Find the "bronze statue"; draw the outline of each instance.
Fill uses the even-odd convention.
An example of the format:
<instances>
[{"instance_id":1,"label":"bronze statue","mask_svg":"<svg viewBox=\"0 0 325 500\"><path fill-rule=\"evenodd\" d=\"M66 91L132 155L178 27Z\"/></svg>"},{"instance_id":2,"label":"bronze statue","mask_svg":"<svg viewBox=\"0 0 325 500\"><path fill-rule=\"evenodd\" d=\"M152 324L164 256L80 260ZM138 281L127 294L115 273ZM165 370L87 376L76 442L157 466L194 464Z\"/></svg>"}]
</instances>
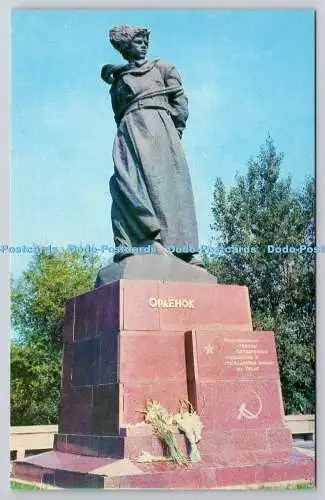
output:
<instances>
[{"instance_id":1,"label":"bronze statue","mask_svg":"<svg viewBox=\"0 0 325 500\"><path fill-rule=\"evenodd\" d=\"M114 173L110 181L110 191L113 200L111 214L115 245L130 248L130 253L116 253L114 257L115 262L132 255L132 248L152 244L158 253L165 253L178 249L176 256L187 262L204 267L198 255L198 236L193 194L189 172L181 141L182 134L188 117L188 102L183 90L180 76L174 66L160 59L150 61L146 59L150 31L146 28L130 26L118 26L111 29L109 35L112 44L129 63L121 65L105 65L102 69L101 75L104 81L111 85L110 94L117 127L113 150Z\"/></svg>"}]
</instances>

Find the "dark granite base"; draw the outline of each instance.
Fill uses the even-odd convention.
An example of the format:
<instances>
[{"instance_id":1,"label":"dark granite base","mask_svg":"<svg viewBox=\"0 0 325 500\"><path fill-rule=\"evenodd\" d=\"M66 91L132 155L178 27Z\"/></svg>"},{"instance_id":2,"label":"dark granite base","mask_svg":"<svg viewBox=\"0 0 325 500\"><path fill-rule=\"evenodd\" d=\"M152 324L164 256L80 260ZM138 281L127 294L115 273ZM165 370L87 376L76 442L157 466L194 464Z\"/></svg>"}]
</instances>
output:
<instances>
[{"instance_id":1,"label":"dark granite base","mask_svg":"<svg viewBox=\"0 0 325 500\"><path fill-rule=\"evenodd\" d=\"M261 461L244 465L230 463L222 465L215 462L203 461L184 468L170 462L141 463L128 459L117 460L112 458L89 457L52 451L17 461L13 465L13 474L14 478L46 483L65 488L92 488L113 489L136 488L187 489L210 489L235 486L250 485L291 481L314 480L315 476L315 460L295 450L288 457L280 460Z\"/></svg>"},{"instance_id":2,"label":"dark granite base","mask_svg":"<svg viewBox=\"0 0 325 500\"><path fill-rule=\"evenodd\" d=\"M95 288L123 279L138 280L148 280L171 281L199 283L208 283L217 284L216 278L205 270L197 266L188 264L184 262L180 259L172 255L164 254L149 254L147 255L135 255L124 259L118 263L113 263L101 269L98 274L95 284Z\"/></svg>"},{"instance_id":3,"label":"dark granite base","mask_svg":"<svg viewBox=\"0 0 325 500\"><path fill-rule=\"evenodd\" d=\"M166 455L166 448L159 439L153 432L151 426L147 425L136 425L128 428L121 428L119 435L109 436L67 434L59 433L54 436L54 451L71 454L102 458L121 459L135 459L142 454L144 450L149 453L156 456L162 456ZM189 452L186 438L182 432L175 432L175 438L181 450L186 454Z\"/></svg>"}]
</instances>

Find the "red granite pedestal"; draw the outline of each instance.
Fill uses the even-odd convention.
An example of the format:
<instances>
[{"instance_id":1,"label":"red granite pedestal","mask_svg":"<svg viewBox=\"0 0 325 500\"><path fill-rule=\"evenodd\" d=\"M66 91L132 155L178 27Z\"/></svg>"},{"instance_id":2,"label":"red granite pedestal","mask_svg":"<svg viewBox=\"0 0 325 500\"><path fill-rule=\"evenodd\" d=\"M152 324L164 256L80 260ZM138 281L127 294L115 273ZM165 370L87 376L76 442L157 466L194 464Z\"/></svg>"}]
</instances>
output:
<instances>
[{"instance_id":1,"label":"red granite pedestal","mask_svg":"<svg viewBox=\"0 0 325 500\"><path fill-rule=\"evenodd\" d=\"M247 288L242 286L154 281L120 280L73 299L67 303L64 332L64 348L59 430L53 451L14 463L15 476L47 481L60 486L93 486L111 488L155 487L166 488L201 488L302 479L314 479L314 460L294 451L290 430L284 426L284 414L274 336L272 332L253 332ZM136 461L143 451L159 456L166 452L158 439L152 434L151 427L143 423L143 410L148 398L158 400L172 412L179 410L179 398L187 398L200 414L204 427L199 448L203 460L184 469L168 462L145 464ZM186 439L180 434L176 438L186 452Z\"/></svg>"}]
</instances>

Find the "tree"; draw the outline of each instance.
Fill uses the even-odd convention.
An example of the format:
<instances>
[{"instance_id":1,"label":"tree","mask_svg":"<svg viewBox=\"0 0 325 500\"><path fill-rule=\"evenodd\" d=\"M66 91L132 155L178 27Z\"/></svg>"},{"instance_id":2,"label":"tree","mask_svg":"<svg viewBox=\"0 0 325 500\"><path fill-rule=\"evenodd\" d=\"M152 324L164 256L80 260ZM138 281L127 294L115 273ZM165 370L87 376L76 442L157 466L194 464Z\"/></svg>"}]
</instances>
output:
<instances>
[{"instance_id":1,"label":"tree","mask_svg":"<svg viewBox=\"0 0 325 500\"><path fill-rule=\"evenodd\" d=\"M12 323L18 338L11 343L11 417L12 425L27 425L57 423L58 419L58 410L63 340L63 330L65 302L72 297L87 292L92 288L97 270L99 266L99 259L91 255L63 251L51 254L43 252L35 255L20 278L12 281L11 303L12 307Z\"/></svg>"},{"instance_id":2,"label":"tree","mask_svg":"<svg viewBox=\"0 0 325 500\"><path fill-rule=\"evenodd\" d=\"M72 297L87 292L92 288L100 260L91 254L84 254L65 251L54 253L41 252L35 255L21 277L13 281L11 298L12 316L12 324L21 339L25 341L34 339L43 340L45 344L56 351L61 351L63 336L63 326L65 302Z\"/></svg>"},{"instance_id":3,"label":"tree","mask_svg":"<svg viewBox=\"0 0 325 500\"><path fill-rule=\"evenodd\" d=\"M249 289L254 321L256 328L273 329L276 334L281 377L286 408L290 412L305 412L313 410L315 402L315 358L314 354L315 340L315 283L314 254L306 252L292 253L289 247L310 246L312 242L307 234L307 229L314 216L315 184L313 179L307 179L303 191L295 191L292 187L290 177L283 179L280 175L280 169L284 154L278 154L271 138L269 136L255 159L250 158L246 175L236 175L236 184L227 192L220 178L216 179L212 209L214 221L212 227L215 244L223 248L232 247L231 252L218 257L206 253L205 260L210 271L215 274L220 282L246 285ZM276 253L274 248L288 245L287 253Z\"/></svg>"},{"instance_id":4,"label":"tree","mask_svg":"<svg viewBox=\"0 0 325 500\"><path fill-rule=\"evenodd\" d=\"M30 342L22 344L14 341L11 346L11 425L21 425L54 424L58 423L58 408L60 384L61 366L61 357L59 353L50 351L44 348L44 344L39 344Z\"/></svg>"}]
</instances>

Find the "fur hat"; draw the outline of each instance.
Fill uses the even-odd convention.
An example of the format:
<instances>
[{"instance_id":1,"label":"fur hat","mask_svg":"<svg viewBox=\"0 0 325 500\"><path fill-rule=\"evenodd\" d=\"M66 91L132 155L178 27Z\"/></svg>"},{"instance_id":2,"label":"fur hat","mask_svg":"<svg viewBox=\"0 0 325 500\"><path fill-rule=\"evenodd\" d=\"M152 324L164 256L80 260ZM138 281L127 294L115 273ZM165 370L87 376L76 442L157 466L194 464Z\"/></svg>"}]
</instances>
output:
<instances>
[{"instance_id":1,"label":"fur hat","mask_svg":"<svg viewBox=\"0 0 325 500\"><path fill-rule=\"evenodd\" d=\"M109 33L109 37L110 41L114 48L118 50L119 52L123 54L127 53L129 45L133 38L137 35L144 35L148 40L150 32L148 28L133 26L122 25L124 26L115 26L111 29Z\"/></svg>"}]
</instances>

